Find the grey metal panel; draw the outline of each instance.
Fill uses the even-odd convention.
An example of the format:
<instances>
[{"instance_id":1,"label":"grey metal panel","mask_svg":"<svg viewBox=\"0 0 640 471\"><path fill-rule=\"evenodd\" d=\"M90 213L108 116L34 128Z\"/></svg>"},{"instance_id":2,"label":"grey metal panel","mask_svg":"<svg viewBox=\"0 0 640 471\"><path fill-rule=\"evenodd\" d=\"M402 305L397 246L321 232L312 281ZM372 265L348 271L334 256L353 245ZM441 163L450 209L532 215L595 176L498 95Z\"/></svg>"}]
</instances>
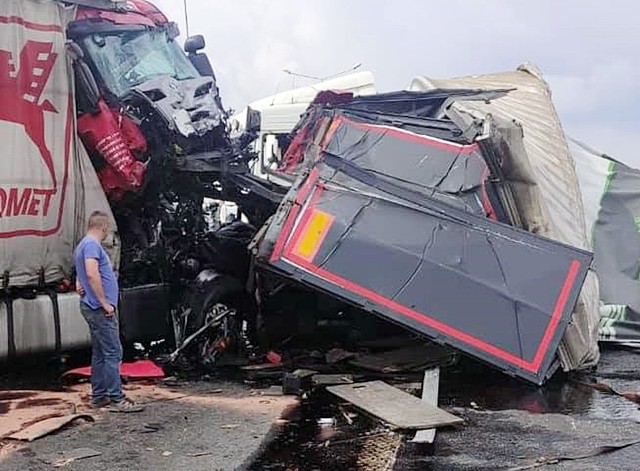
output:
<instances>
[{"instance_id":1,"label":"grey metal panel","mask_svg":"<svg viewBox=\"0 0 640 471\"><path fill-rule=\"evenodd\" d=\"M89 328L81 313L79 305L79 296L74 293L58 294L58 301L60 316L61 346L63 350L84 348L90 347L91 343Z\"/></svg>"},{"instance_id":2,"label":"grey metal panel","mask_svg":"<svg viewBox=\"0 0 640 471\"><path fill-rule=\"evenodd\" d=\"M424 136L412 135L397 129L368 126L362 123L353 123L348 126L340 126L326 148L326 152L341 157L365 169L371 169L382 175L391 175L401 181L428 188L436 188L444 192L455 193L472 190L481 184L486 165L478 152L470 151L471 147L446 142Z\"/></svg>"},{"instance_id":3,"label":"grey metal panel","mask_svg":"<svg viewBox=\"0 0 640 471\"><path fill-rule=\"evenodd\" d=\"M0 302L0 360L7 358L9 350L8 343L8 326L7 311L4 302Z\"/></svg>"},{"instance_id":4,"label":"grey metal panel","mask_svg":"<svg viewBox=\"0 0 640 471\"><path fill-rule=\"evenodd\" d=\"M22 355L30 353L45 352L55 350L55 326L53 312L53 307L51 300L48 296L39 296L34 299L16 299L13 303L14 335L17 355Z\"/></svg>"},{"instance_id":5,"label":"grey metal panel","mask_svg":"<svg viewBox=\"0 0 640 471\"><path fill-rule=\"evenodd\" d=\"M591 261L590 254L535 235L470 214L423 196L412 201L401 199L371 185L368 194L332 186L332 180L320 181L308 204L301 200L303 212L297 216L298 228L291 239L286 233L279 236L287 239L284 258L273 263L296 279L348 300L368 310L455 347L519 376L539 384L545 380L554 362L556 350L571 316L571 312ZM311 261L295 255L296 240L305 229L305 218L309 218L312 211L321 211L334 217L329 230Z\"/></svg>"}]
</instances>

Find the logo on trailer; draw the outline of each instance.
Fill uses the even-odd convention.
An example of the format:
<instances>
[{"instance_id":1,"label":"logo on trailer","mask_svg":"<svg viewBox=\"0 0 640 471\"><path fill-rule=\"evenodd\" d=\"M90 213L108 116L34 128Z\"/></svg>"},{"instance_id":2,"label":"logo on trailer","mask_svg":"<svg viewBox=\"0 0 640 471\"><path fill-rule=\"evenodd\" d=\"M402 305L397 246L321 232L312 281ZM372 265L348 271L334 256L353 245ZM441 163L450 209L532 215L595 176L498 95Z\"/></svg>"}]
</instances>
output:
<instances>
[{"instance_id":1,"label":"logo on trailer","mask_svg":"<svg viewBox=\"0 0 640 471\"><path fill-rule=\"evenodd\" d=\"M45 141L45 112L58 113L56 109L50 101L40 99L48 81L58 56L53 50L53 43L33 41L26 42L20 54L20 66L18 70L11 51L0 50L0 104L0 121L6 121L22 125L32 142L36 145L49 172L55 189L57 183L52 154Z\"/></svg>"},{"instance_id":2,"label":"logo on trailer","mask_svg":"<svg viewBox=\"0 0 640 471\"><path fill-rule=\"evenodd\" d=\"M15 11L16 14L0 15L0 142L7 142L8 147L0 180L0 239L29 236L46 237L56 233L61 229L69 178L73 133L73 107L70 71L60 51L64 49L64 27L60 24L58 7L54 4L43 4L41 19L46 12L51 20L47 23L32 21L31 7ZM13 8L4 9L4 1L2 11L12 14ZM13 1L8 4L14 7L23 2Z\"/></svg>"}]
</instances>

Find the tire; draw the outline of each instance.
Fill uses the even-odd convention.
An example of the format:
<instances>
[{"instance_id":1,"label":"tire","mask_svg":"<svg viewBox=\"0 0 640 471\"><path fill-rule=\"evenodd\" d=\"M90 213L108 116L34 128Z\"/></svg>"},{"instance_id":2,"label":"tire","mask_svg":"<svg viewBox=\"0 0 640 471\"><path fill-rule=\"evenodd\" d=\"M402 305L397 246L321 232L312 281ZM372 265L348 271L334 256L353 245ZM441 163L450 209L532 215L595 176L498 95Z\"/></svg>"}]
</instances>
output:
<instances>
[{"instance_id":1,"label":"tire","mask_svg":"<svg viewBox=\"0 0 640 471\"><path fill-rule=\"evenodd\" d=\"M188 325L189 332L194 332L204 325L207 311L217 304L223 304L235 310L241 315L245 295L240 284L235 278L221 276L198 288L197 292L192 295L189 304L192 310Z\"/></svg>"}]
</instances>

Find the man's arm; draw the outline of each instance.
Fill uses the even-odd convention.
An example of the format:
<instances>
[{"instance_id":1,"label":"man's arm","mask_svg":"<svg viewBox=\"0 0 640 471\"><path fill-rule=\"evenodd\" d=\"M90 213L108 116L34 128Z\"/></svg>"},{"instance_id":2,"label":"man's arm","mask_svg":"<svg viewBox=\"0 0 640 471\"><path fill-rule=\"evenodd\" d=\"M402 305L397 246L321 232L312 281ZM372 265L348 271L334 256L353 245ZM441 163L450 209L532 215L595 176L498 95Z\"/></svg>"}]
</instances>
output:
<instances>
[{"instance_id":1,"label":"man's arm","mask_svg":"<svg viewBox=\"0 0 640 471\"><path fill-rule=\"evenodd\" d=\"M97 259L91 258L85 258L85 267L89 284L105 312L109 316L113 315L116 309L110 304L105 295L99 271L99 263Z\"/></svg>"},{"instance_id":2,"label":"man's arm","mask_svg":"<svg viewBox=\"0 0 640 471\"><path fill-rule=\"evenodd\" d=\"M80 296L84 296L85 292L84 287L83 288L78 278L76 276L76 284L75 282L76 287L76 291Z\"/></svg>"}]
</instances>

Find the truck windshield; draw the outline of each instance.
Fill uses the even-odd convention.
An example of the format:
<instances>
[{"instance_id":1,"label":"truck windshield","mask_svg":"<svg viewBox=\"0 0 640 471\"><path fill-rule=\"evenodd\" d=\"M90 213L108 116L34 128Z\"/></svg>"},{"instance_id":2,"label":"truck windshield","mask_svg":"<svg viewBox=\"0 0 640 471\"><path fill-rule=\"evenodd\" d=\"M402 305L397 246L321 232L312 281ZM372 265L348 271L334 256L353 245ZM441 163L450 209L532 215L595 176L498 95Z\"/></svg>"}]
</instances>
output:
<instances>
[{"instance_id":1,"label":"truck windshield","mask_svg":"<svg viewBox=\"0 0 640 471\"><path fill-rule=\"evenodd\" d=\"M158 76L170 76L178 80L197 78L199 74L175 41L169 39L165 31L158 30L145 30L94 34L86 37L82 40L85 50L91 58L108 89L119 97L132 87Z\"/></svg>"}]
</instances>

